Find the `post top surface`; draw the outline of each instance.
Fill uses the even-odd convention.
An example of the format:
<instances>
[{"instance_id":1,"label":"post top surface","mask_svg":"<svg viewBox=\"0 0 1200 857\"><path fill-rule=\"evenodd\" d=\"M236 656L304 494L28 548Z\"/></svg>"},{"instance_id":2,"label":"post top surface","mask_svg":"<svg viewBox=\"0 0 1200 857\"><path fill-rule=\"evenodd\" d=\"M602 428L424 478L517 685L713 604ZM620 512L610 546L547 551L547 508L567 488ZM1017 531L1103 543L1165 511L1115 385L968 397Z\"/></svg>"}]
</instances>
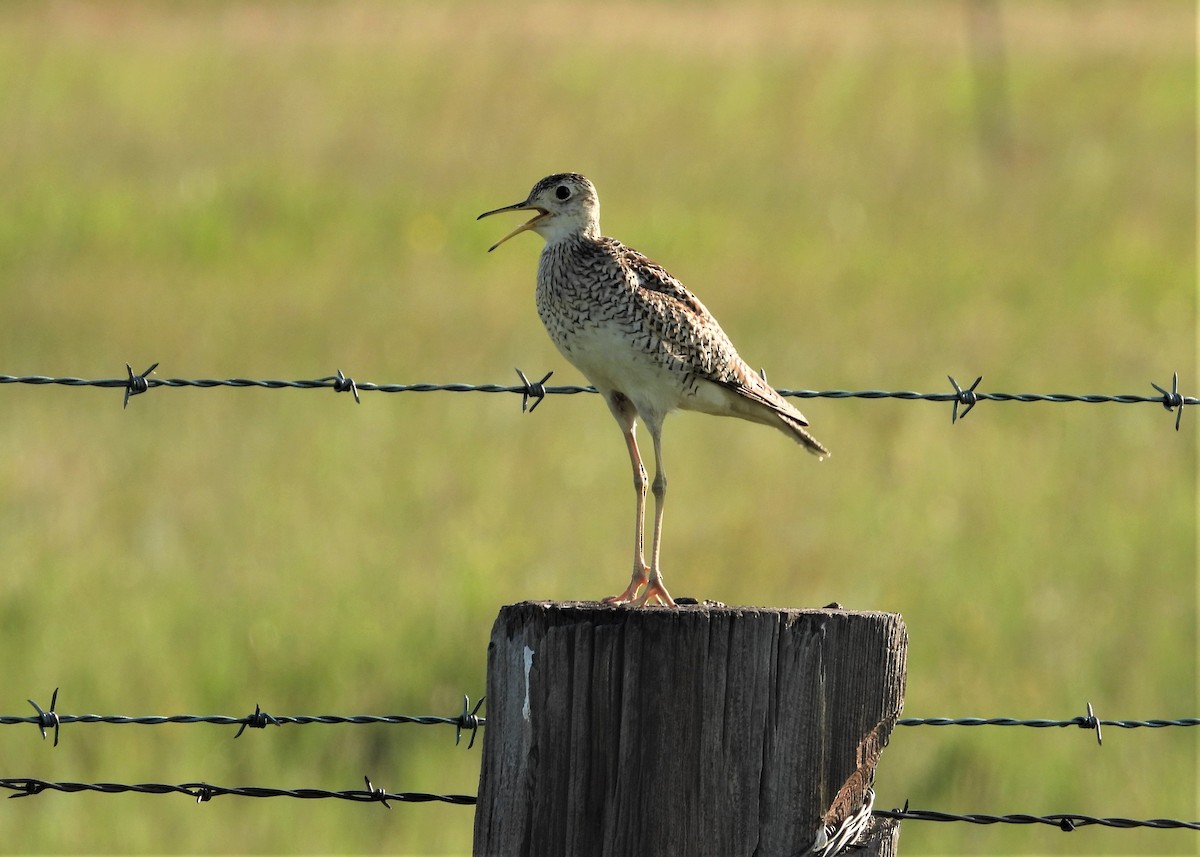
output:
<instances>
[{"instance_id":1,"label":"post top surface","mask_svg":"<svg viewBox=\"0 0 1200 857\"><path fill-rule=\"evenodd\" d=\"M836 604L820 608L789 608L729 605L711 601L679 604L675 607L650 606L635 608L624 605L617 606L595 601L526 601L503 606L500 611L501 615L543 615L548 619L567 622L591 620L608 623L629 619L652 621L659 619L712 617L717 618L756 617L774 616L792 622L802 618L830 619L836 617L866 619L903 625L903 618L900 614L883 611L862 611L848 610Z\"/></svg>"},{"instance_id":2,"label":"post top surface","mask_svg":"<svg viewBox=\"0 0 1200 857\"><path fill-rule=\"evenodd\" d=\"M493 642L503 639L509 641L532 634L536 637L553 629L585 629L614 628L623 632L668 635L710 634L721 629L732 632L735 627L752 634L816 635L823 639L830 633L839 639L876 639L889 648L906 645L908 635L901 614L878 611L849 611L839 608L804 609L731 606L713 602L665 607L658 606L634 608L589 601L526 601L501 607L493 628Z\"/></svg>"}]
</instances>

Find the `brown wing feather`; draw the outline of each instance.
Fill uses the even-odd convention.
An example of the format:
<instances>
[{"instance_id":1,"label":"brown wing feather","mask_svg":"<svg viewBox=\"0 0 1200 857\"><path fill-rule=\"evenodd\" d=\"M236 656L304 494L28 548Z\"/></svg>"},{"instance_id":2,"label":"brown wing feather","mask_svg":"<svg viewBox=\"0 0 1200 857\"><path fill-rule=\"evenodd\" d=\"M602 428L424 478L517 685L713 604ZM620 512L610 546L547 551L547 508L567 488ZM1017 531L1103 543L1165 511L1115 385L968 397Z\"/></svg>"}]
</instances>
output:
<instances>
[{"instance_id":1,"label":"brown wing feather","mask_svg":"<svg viewBox=\"0 0 1200 857\"><path fill-rule=\"evenodd\" d=\"M661 266L634 250L612 240L613 248L630 282L637 289L654 325L662 337L664 346L675 356L693 367L698 376L721 385L747 398L781 412L802 425L808 425L806 418L745 363L715 318L695 295Z\"/></svg>"},{"instance_id":2,"label":"brown wing feather","mask_svg":"<svg viewBox=\"0 0 1200 857\"><path fill-rule=\"evenodd\" d=\"M574 269L588 272L584 294L562 293L541 288L543 277L552 277L555 271L539 272L538 302L543 319L563 317L570 323L605 321L624 327L638 350L659 355L665 367L672 367L682 382L701 398L701 385L706 382L722 387L748 406L739 408L732 404L728 413L782 429L819 458L829 453L806 429L807 419L744 362L719 324L699 299L660 265L614 239L603 237L569 244L566 249L572 254L569 264ZM557 256L544 254L541 264L550 267L566 263ZM552 336L559 320L546 321ZM566 354L571 345L560 343ZM601 300L599 294L607 292L609 296Z\"/></svg>"},{"instance_id":3,"label":"brown wing feather","mask_svg":"<svg viewBox=\"0 0 1200 857\"><path fill-rule=\"evenodd\" d=\"M717 384L750 401L768 408L786 431L809 451L820 458L827 456L829 451L805 429L809 425L803 414L786 400L743 360L714 317L695 295L661 266L639 253L611 239L605 239L609 249L620 263L627 283L637 294L636 304L646 313L642 320L660 336L660 347L689 369L694 376Z\"/></svg>"}]
</instances>

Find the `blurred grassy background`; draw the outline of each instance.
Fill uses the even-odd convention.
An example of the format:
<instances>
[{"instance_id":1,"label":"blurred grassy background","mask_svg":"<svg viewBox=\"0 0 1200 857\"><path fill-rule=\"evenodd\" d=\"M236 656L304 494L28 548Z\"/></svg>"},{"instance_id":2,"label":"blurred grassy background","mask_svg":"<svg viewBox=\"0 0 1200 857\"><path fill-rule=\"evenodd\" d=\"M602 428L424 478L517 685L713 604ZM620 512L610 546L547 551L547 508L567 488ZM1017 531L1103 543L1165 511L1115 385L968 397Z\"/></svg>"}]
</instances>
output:
<instances>
[{"instance_id":1,"label":"blurred grassy background","mask_svg":"<svg viewBox=\"0 0 1200 857\"><path fill-rule=\"evenodd\" d=\"M589 173L602 191L605 229L664 263L704 299L749 360L781 387L946 390L946 373L990 391L1148 393L1178 368L1186 393L1196 391L1195 8L1188 2L1060 3L965 3L223 3L12 3L0 7L0 373L111 377L161 360L160 377L321 377L340 367L359 381L513 382L512 366L568 384L581 379L552 349L532 305L537 238L483 251L512 224L472 220L479 211L520 199L541 175L565 168ZM363 406L325 392L157 389L120 409L120 391L5 386L0 392L0 710L16 715L60 685L63 713L358 713L450 713L484 688L486 639L499 605L525 599L591 599L617 591L627 576L629 489L624 445L600 401L590 396L551 399L529 418L513 396L364 394ZM1196 416L1185 414L1181 433L1157 406L984 404L952 428L949 404L820 400L800 403L835 456L820 467L779 436L750 425L685 415L667 423L672 489L663 561L673 593L741 604L885 609L903 613L911 635L907 715L1072 717L1090 700L1102 717L1171 718L1196 715ZM56 750L26 726L0 733L4 777L355 789L365 772L388 790L475 792L479 752L417 727L290 727L242 736L218 727L67 726ZM1187 730L1108 732L1102 750L1082 731L906 729L896 733L879 769L879 803L965 812L1197 817L1197 737ZM0 852L467 853L470 808L268 801L48 795L2 806ZM1195 833L907 824L904 854L1195 853Z\"/></svg>"}]
</instances>

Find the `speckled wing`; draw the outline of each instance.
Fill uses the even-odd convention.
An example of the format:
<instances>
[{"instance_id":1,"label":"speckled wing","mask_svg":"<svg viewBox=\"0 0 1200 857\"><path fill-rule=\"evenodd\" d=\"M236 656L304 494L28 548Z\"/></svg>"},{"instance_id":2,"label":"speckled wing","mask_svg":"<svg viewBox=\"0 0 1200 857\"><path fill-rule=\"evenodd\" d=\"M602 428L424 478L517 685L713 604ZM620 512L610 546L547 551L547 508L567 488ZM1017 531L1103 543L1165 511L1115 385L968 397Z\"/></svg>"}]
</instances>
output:
<instances>
[{"instance_id":1,"label":"speckled wing","mask_svg":"<svg viewBox=\"0 0 1200 857\"><path fill-rule=\"evenodd\" d=\"M660 334L663 348L700 377L728 388L741 395L775 409L782 406L807 425L802 415L785 400L743 361L715 318L694 294L662 267L630 248L619 244L619 260L629 279L638 291L651 325Z\"/></svg>"},{"instance_id":2,"label":"speckled wing","mask_svg":"<svg viewBox=\"0 0 1200 857\"><path fill-rule=\"evenodd\" d=\"M742 359L715 318L695 295L661 266L634 250L609 238L609 246L635 293L634 298L648 328L655 331L662 349L698 378L712 382L736 394L748 403L765 407L768 412L762 413L757 408L733 407L732 414L782 428L819 457L829 452L803 428L809 424L802 413L788 402Z\"/></svg>"}]
</instances>

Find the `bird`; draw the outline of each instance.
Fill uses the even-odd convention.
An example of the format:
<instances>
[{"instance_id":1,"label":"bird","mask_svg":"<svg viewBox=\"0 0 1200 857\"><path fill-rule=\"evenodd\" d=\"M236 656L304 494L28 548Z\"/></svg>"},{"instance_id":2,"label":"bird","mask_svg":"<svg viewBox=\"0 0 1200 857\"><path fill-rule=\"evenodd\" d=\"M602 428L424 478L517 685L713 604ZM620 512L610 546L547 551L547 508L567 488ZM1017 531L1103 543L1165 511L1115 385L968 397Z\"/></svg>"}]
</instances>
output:
<instances>
[{"instance_id":1,"label":"bird","mask_svg":"<svg viewBox=\"0 0 1200 857\"><path fill-rule=\"evenodd\" d=\"M488 253L522 232L534 231L546 241L537 266L536 310L556 347L595 387L620 427L631 463L636 499L633 569L629 585L620 594L602 599L607 604L676 606L665 585L659 561L667 483L662 454L662 429L665 416L676 409L737 418L770 426L786 434L821 460L830 453L808 430L808 420L741 358L726 334L702 302L661 265L600 231L600 203L594 183L577 172L551 174L537 182L523 201L484 212L477 220L505 212L532 211L535 215L489 247ZM634 432L639 417L652 437L656 476L650 484ZM649 563L645 561L646 486L653 492L655 503Z\"/></svg>"}]
</instances>

